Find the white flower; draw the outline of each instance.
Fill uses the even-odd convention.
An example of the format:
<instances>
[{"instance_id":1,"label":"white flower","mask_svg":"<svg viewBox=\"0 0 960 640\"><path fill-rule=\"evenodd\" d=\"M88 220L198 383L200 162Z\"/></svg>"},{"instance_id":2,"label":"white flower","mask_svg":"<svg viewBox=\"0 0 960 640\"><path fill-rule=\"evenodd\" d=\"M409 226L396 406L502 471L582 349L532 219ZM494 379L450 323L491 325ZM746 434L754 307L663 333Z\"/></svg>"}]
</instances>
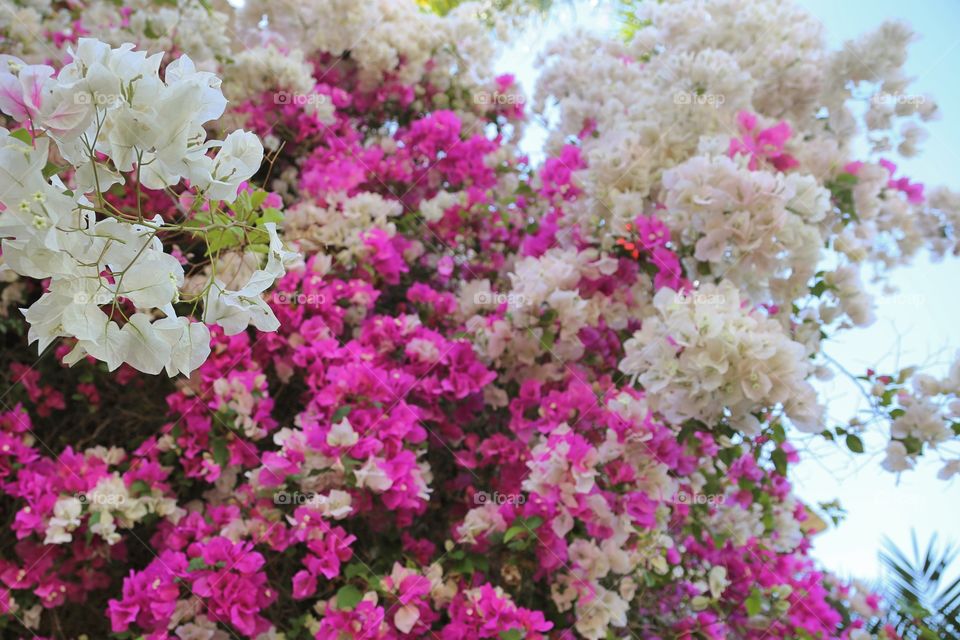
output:
<instances>
[{"instance_id":1,"label":"white flower","mask_svg":"<svg viewBox=\"0 0 960 640\"><path fill-rule=\"evenodd\" d=\"M891 441L888 445L886 451L886 457L882 463L883 468L892 472L899 472L912 469L916 462L915 457L908 455L905 445L899 441Z\"/></svg>"},{"instance_id":2,"label":"white flower","mask_svg":"<svg viewBox=\"0 0 960 640\"><path fill-rule=\"evenodd\" d=\"M354 471L358 488L368 488L377 493L382 493L388 490L393 484L393 482L379 463L379 459L374 456L370 456L362 466Z\"/></svg>"},{"instance_id":3,"label":"white flower","mask_svg":"<svg viewBox=\"0 0 960 640\"><path fill-rule=\"evenodd\" d=\"M252 133L238 130L229 134L213 159L206 156L198 156L191 170L191 176L194 183L209 199L230 202L235 200L239 186L259 170L263 157L263 147L258 137Z\"/></svg>"},{"instance_id":4,"label":"white flower","mask_svg":"<svg viewBox=\"0 0 960 640\"><path fill-rule=\"evenodd\" d=\"M345 418L332 426L326 437L327 444L333 447L350 447L357 443L359 439L359 435L354 431L348 419Z\"/></svg>"},{"instance_id":5,"label":"white flower","mask_svg":"<svg viewBox=\"0 0 960 640\"><path fill-rule=\"evenodd\" d=\"M579 633L589 640L599 640L606 637L608 626L623 627L627 624L628 603L616 593L605 589L598 585L594 585L594 597L590 600L578 599L576 607L576 628Z\"/></svg>"},{"instance_id":6,"label":"white flower","mask_svg":"<svg viewBox=\"0 0 960 640\"><path fill-rule=\"evenodd\" d=\"M455 530L457 541L468 544L475 544L478 536L497 531L506 531L507 523L499 512L497 505L487 503L481 506L476 507L468 511L462 523Z\"/></svg>"},{"instance_id":7,"label":"white flower","mask_svg":"<svg viewBox=\"0 0 960 640\"><path fill-rule=\"evenodd\" d=\"M53 506L53 517L48 520L44 544L64 544L73 540L70 532L81 524L80 517L83 505L76 496L60 497Z\"/></svg>"},{"instance_id":8,"label":"white flower","mask_svg":"<svg viewBox=\"0 0 960 640\"><path fill-rule=\"evenodd\" d=\"M208 327L200 322L191 322L185 317L168 317L154 322L153 327L159 338L167 343L170 347L170 357L164 365L168 376L173 377L179 374L188 376L201 365L205 362L210 352L210 333Z\"/></svg>"},{"instance_id":9,"label":"white flower","mask_svg":"<svg viewBox=\"0 0 960 640\"><path fill-rule=\"evenodd\" d=\"M399 608L394 616L394 623L396 627L401 633L408 634L412 629L420 617L419 609L413 605L404 605Z\"/></svg>"},{"instance_id":10,"label":"white flower","mask_svg":"<svg viewBox=\"0 0 960 640\"><path fill-rule=\"evenodd\" d=\"M278 278L283 276L285 272L284 264L296 258L298 254L285 250L273 223L266 223L265 227L270 239L267 263L264 269L255 271L245 285L237 291L227 290L221 281L216 279L205 300L204 317L205 322L218 324L224 328L226 335L234 335L242 331L251 324L261 331L275 331L279 326L279 322L262 295Z\"/></svg>"},{"instance_id":11,"label":"white flower","mask_svg":"<svg viewBox=\"0 0 960 640\"><path fill-rule=\"evenodd\" d=\"M139 308L162 308L176 301L178 292L184 281L183 268L177 259L156 249L131 258L132 262L122 269L122 274L117 279L116 287L108 287L117 295L128 299Z\"/></svg>"},{"instance_id":12,"label":"white flower","mask_svg":"<svg viewBox=\"0 0 960 640\"><path fill-rule=\"evenodd\" d=\"M312 504L316 505L324 516L334 519L343 519L353 511L352 506L352 499L349 493L339 490L333 489L327 496L319 495L314 498Z\"/></svg>"},{"instance_id":13,"label":"white flower","mask_svg":"<svg viewBox=\"0 0 960 640\"><path fill-rule=\"evenodd\" d=\"M14 118L17 122L34 121L38 119L50 79L55 69L45 65L28 65L19 59L8 55L0 55L0 110Z\"/></svg>"},{"instance_id":14,"label":"white flower","mask_svg":"<svg viewBox=\"0 0 960 640\"><path fill-rule=\"evenodd\" d=\"M238 291L227 291L219 280L215 281L205 301L204 314L204 322L213 323L223 327L226 335L235 335L246 329L249 324L261 331L275 331L279 326L279 322L272 310L261 295L273 281L253 281Z\"/></svg>"},{"instance_id":15,"label":"white flower","mask_svg":"<svg viewBox=\"0 0 960 640\"><path fill-rule=\"evenodd\" d=\"M711 597L718 600L722 595L726 587L731 583L727 578L727 569L723 566L713 566L708 573L708 584Z\"/></svg>"},{"instance_id":16,"label":"white flower","mask_svg":"<svg viewBox=\"0 0 960 640\"><path fill-rule=\"evenodd\" d=\"M942 480L948 480L955 475L960 474L960 459L948 461L945 465L938 473L938 478Z\"/></svg>"}]
</instances>

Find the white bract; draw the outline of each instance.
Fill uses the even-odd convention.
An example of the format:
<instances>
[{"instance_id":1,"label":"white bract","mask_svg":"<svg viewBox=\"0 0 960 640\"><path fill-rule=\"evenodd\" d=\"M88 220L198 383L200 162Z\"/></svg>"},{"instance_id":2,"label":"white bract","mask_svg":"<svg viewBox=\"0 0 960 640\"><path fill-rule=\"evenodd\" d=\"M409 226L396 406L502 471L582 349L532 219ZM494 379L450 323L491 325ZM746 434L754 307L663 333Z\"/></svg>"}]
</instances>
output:
<instances>
[{"instance_id":1,"label":"white bract","mask_svg":"<svg viewBox=\"0 0 960 640\"><path fill-rule=\"evenodd\" d=\"M44 65L28 65L13 56L0 56L0 110L25 126L15 133L0 129L0 172L5 186L0 193L0 227L4 265L22 276L49 280L48 291L23 312L30 326L28 339L44 350L58 337L76 338L76 345L64 360L71 365L87 355L105 362L112 371L124 362L145 373L189 374L209 356L209 327L175 312L186 275L180 261L164 249L165 232L184 230L185 224L146 217L142 211L122 211L103 196L112 185L130 185L139 203L141 186L159 191L180 185L186 178L195 197L187 218L203 207L216 211L220 201L234 203L241 185L260 169L264 148L255 134L237 130L222 140L208 140L204 126L220 118L227 104L215 74L199 71L187 55L172 61L160 77L161 53L150 55L127 43L115 49L95 39L80 39L69 63L58 72ZM267 262L239 291L226 291L218 280L207 283L205 319L224 327L228 334L238 333L251 324L260 330L275 331L279 323L260 295L284 274L284 264L293 254L284 250L273 223L263 226L271 239ZM191 234L205 235L207 228L191 225Z\"/></svg>"},{"instance_id":2,"label":"white bract","mask_svg":"<svg viewBox=\"0 0 960 640\"><path fill-rule=\"evenodd\" d=\"M706 285L686 298L665 287L654 296L655 315L644 320L641 329L624 343L625 356L619 364L620 371L637 379L648 393L649 406L678 423L691 418L713 423L726 415L741 431L755 435L757 419L750 414L758 407L782 406L795 425L803 431L816 432L821 430L821 410L813 389L806 380L809 370L803 347L783 333L778 323L758 311L744 307L738 289L727 280L718 285Z\"/></svg>"}]
</instances>

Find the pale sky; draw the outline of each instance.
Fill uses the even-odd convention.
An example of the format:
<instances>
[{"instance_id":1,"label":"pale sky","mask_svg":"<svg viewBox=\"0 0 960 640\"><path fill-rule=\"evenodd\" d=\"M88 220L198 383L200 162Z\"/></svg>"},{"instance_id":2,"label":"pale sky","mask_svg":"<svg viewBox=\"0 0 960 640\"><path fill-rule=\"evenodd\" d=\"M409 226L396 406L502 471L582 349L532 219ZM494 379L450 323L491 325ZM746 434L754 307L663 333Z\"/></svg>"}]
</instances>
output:
<instances>
[{"instance_id":1,"label":"pale sky","mask_svg":"<svg viewBox=\"0 0 960 640\"><path fill-rule=\"evenodd\" d=\"M854 455L831 445L811 441L805 460L790 472L799 497L810 505L839 498L848 512L847 521L815 538L814 554L829 569L841 575L875 579L880 571L877 556L884 535L908 549L911 528L915 529L922 546L932 533L960 542L960 481L943 482L935 478L939 464L925 464L899 478L880 469L881 456ZM911 93L929 93L937 99L944 117L928 126L931 134L920 157L909 161L895 160L911 179L931 185L944 184L960 190L960 89L954 78L960 64L959 3L954 0L800 0L824 24L834 47L890 18L906 19L921 38L912 48L907 71L918 79ZM883 371L910 364L928 364L941 373L960 344L960 286L960 260L953 258L935 265L922 258L916 265L898 270L892 281L902 289L899 296L878 298L877 321L872 327L847 334L830 345L826 351L857 374L871 366ZM580 1L559 4L549 22L532 25L497 61L497 71L514 73L529 97L534 89L537 74L533 60L550 40L579 26L609 32L616 28L616 18L608 3ZM859 394L839 378L822 389L831 416L843 421L858 409ZM522 145L535 161L542 158L543 128L530 124Z\"/></svg>"}]
</instances>

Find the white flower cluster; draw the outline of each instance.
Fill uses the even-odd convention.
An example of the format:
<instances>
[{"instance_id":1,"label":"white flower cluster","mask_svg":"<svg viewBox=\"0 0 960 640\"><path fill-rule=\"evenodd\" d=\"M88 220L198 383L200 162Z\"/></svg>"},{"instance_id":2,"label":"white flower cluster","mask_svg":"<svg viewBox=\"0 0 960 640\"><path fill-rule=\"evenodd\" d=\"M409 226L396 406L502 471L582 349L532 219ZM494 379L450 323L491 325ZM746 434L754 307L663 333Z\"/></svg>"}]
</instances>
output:
<instances>
[{"instance_id":1,"label":"white flower cluster","mask_svg":"<svg viewBox=\"0 0 960 640\"><path fill-rule=\"evenodd\" d=\"M907 48L915 36L906 24L899 22L885 22L876 29L844 44L843 48L831 55L825 66L826 74L823 84L822 102L828 109L830 127L845 136L857 131L856 114L845 104L853 98L866 101L867 107L862 119L864 127L870 134L868 138L872 151L879 152L895 151L906 158L918 154L918 145L926 139L927 133L921 124L938 116L938 106L930 96L913 94L908 91L911 80L903 68L907 58Z\"/></svg>"},{"instance_id":2,"label":"white flower cluster","mask_svg":"<svg viewBox=\"0 0 960 640\"><path fill-rule=\"evenodd\" d=\"M731 280L755 302L774 301L781 304L798 298L806 292L809 280L816 271L823 241L815 223L822 221L830 207L830 193L809 176L748 170L741 159L732 159L726 156L697 156L663 174L664 199L667 209L664 219L684 245L694 247L693 259L709 265L711 276ZM697 273L697 264L690 264L687 272Z\"/></svg>"},{"instance_id":3,"label":"white flower cluster","mask_svg":"<svg viewBox=\"0 0 960 640\"><path fill-rule=\"evenodd\" d=\"M59 336L79 340L65 362L74 363L88 355L107 363L111 370L125 362L145 373L190 374L209 354L209 328L175 312L185 274L180 261L164 250L163 233L187 227L137 212L121 211L103 196L111 186L134 183L138 203L141 187L162 191L188 179L195 195L192 213L206 203L235 201L239 186L260 169L264 149L254 134L236 130L221 141L208 139L203 125L220 117L226 105L217 76L197 70L186 55L170 63L160 78L161 54L149 56L127 44L115 49L95 39L81 39L68 64L55 75L53 67L26 64L9 56L0 57L0 110L28 127L13 133L3 130L0 164L7 185L1 194L0 233L4 266L25 277L50 280L48 291L26 311L30 342L39 341L41 352ZM244 288L230 292L215 280L206 295L205 317L235 334L251 323L265 331L276 329L276 319L259 297L284 271L283 262L290 259L272 224L263 226L270 243L266 269L256 271ZM70 181L69 188L58 175L62 173ZM190 227L200 235L206 228Z\"/></svg>"},{"instance_id":4,"label":"white flower cluster","mask_svg":"<svg viewBox=\"0 0 960 640\"><path fill-rule=\"evenodd\" d=\"M886 456L882 464L887 471L900 472L913 468L924 447L942 450L943 466L939 474L940 479L948 479L960 472L960 456L951 457L946 445L953 444L956 437L956 425L960 425L960 353L945 376L939 378L928 374L916 373L910 379L911 389L903 389L896 395L897 407L890 414L893 419L890 431L891 439L887 445ZM873 390L874 394L882 396L887 389L878 382Z\"/></svg>"},{"instance_id":5,"label":"white flower cluster","mask_svg":"<svg viewBox=\"0 0 960 640\"><path fill-rule=\"evenodd\" d=\"M712 0L708 2L670 1L637 4L635 23L641 26L626 43L583 34L557 42L546 52L536 105L542 112L555 103L559 121L548 142L552 154L590 123L592 134L581 141L587 165L580 178L589 196L574 205L581 226L593 232L601 221L607 229L617 229L639 212L664 201L659 178L668 170L698 154L726 154L728 140L742 136L736 118L740 111L755 113L768 126L785 120L793 130L788 150L820 185L806 196L820 208L826 202L819 190L844 169L858 132L867 131L875 153L895 148L903 156L912 156L925 135L920 123L936 116L936 105L930 98L908 94L910 80L903 67L912 34L900 23L889 23L836 52L828 51L820 23L801 8L778 0ZM832 216L816 225L824 236L843 233L857 237L865 257L890 261L888 243L898 245L897 261L910 256L926 242L943 244L942 225L918 223L917 208L891 198L883 221L865 211L858 221L871 220L863 231L834 228ZM877 193L883 191L889 176L878 166L881 183ZM868 112L861 127L857 113ZM853 103L868 101L869 110ZM793 235L790 240L799 246L803 243Z\"/></svg>"},{"instance_id":6,"label":"white flower cluster","mask_svg":"<svg viewBox=\"0 0 960 640\"><path fill-rule=\"evenodd\" d=\"M32 0L28 2L0 2L0 32L4 37L4 51L32 60L41 61L50 57L52 43L45 33L71 33L72 16L67 8L55 7L52 0Z\"/></svg>"},{"instance_id":7,"label":"white flower cluster","mask_svg":"<svg viewBox=\"0 0 960 640\"><path fill-rule=\"evenodd\" d=\"M230 56L230 15L214 8L208 0L128 0L122 4L111 0L86 0L82 3L45 0L20 0L0 3L0 31L4 36L4 51L38 63L54 58L77 35L92 34L115 47L132 40L143 48L184 53L206 68ZM62 38L51 38L50 34L61 34Z\"/></svg>"},{"instance_id":8,"label":"white flower cluster","mask_svg":"<svg viewBox=\"0 0 960 640\"><path fill-rule=\"evenodd\" d=\"M738 0L723 0L707 2L682 2L672 0L661 3L638 3L636 17L650 25L638 32L635 39L646 46L657 44L673 49L696 51L724 51L733 57L737 66L750 76L754 85L753 102L758 111L773 114L796 114L806 116L817 93L824 39L822 24L813 16L794 3L770 1Z\"/></svg>"},{"instance_id":9,"label":"white flower cluster","mask_svg":"<svg viewBox=\"0 0 960 640\"><path fill-rule=\"evenodd\" d=\"M350 0L315 0L308 2L293 0L247 0L240 11L240 22L251 30L262 26L261 34L276 45L296 43L308 57L326 53L336 59L347 59L356 66L361 86L374 87L387 75L396 82L407 85L422 83L444 92L456 85L465 88L465 94L476 88L489 86L492 76L488 62L495 57L492 34L483 20L478 19L478 7L467 2L443 17L421 10L415 2L398 2L394 0L369 0L365 2ZM466 114L479 108L470 97L464 101L458 97L449 107Z\"/></svg>"},{"instance_id":10,"label":"white flower cluster","mask_svg":"<svg viewBox=\"0 0 960 640\"><path fill-rule=\"evenodd\" d=\"M681 296L667 288L660 289L654 299L655 315L644 319L641 329L624 344L625 356L619 365L620 371L635 378L646 390L649 407L677 424L691 418L712 424L725 417L739 430L749 435L759 433L759 423L753 412L761 409L782 406L794 424L803 431L820 431L821 410L814 391L806 380L810 370L803 347L785 335L779 323L767 317L761 312L745 308L738 289L727 280L719 285L706 284L691 295Z\"/></svg>"},{"instance_id":11,"label":"white flower cluster","mask_svg":"<svg viewBox=\"0 0 960 640\"><path fill-rule=\"evenodd\" d=\"M224 69L224 92L232 102L241 102L251 99L258 99L264 92L273 91L272 100L279 107L288 104L300 105L306 112L316 114L324 122L332 122L335 108L330 97L313 91L316 83L313 73L313 68L299 48L289 51L279 49L274 43L263 46L249 47L235 55Z\"/></svg>"},{"instance_id":12,"label":"white flower cluster","mask_svg":"<svg viewBox=\"0 0 960 640\"><path fill-rule=\"evenodd\" d=\"M392 237L397 233L393 220L403 214L403 205L399 202L386 199L375 193L364 192L356 195L336 194L328 196L328 206L322 206L310 200L303 200L288 210L285 222L285 239L298 243L303 250L310 253L328 253L344 264L353 264L356 259L364 256L366 252L362 234L374 229L381 229Z\"/></svg>"},{"instance_id":13,"label":"white flower cluster","mask_svg":"<svg viewBox=\"0 0 960 640\"><path fill-rule=\"evenodd\" d=\"M819 307L820 319L825 323L829 322L842 312L855 324L859 326L868 326L875 320L873 298L864 290L858 266L852 265L843 265L825 274L824 280L830 287L831 297L836 299L838 307L827 301Z\"/></svg>"}]
</instances>

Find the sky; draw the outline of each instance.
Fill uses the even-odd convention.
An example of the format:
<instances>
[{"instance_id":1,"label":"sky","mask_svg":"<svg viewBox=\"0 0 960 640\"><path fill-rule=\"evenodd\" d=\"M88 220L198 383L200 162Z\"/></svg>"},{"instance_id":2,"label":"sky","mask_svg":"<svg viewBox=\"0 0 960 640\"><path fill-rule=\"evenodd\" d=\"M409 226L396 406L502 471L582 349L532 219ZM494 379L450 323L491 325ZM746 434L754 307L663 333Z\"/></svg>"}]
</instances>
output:
<instances>
[{"instance_id":1,"label":"sky","mask_svg":"<svg viewBox=\"0 0 960 640\"><path fill-rule=\"evenodd\" d=\"M847 514L845 521L815 537L813 555L839 576L873 580L882 575L878 555L886 536L902 548L909 548L912 529L923 547L932 534L960 543L960 480L942 481L935 478L940 465L933 460L898 478L879 467L882 456L865 454L857 456L828 443L800 441L803 461L791 469L790 477L800 498L810 505L839 499ZM960 63L960 2L951 0L797 0L825 25L830 45L836 47L890 18L908 21L919 37L911 49L907 72L916 79L910 93L934 95L944 117L928 125L930 135L919 158L895 160L905 175L930 186L943 184L960 190L960 84L955 80ZM960 259L951 258L934 265L925 256L912 265L895 271L891 280L901 292L885 296L877 289L877 322L869 328L852 331L830 342L826 352L856 374L870 367L883 372L914 364L925 365L933 374L943 373L960 345ZM560 3L547 21L536 21L497 59L497 71L514 73L529 97L536 90L536 56L551 41L580 27L613 34L619 24L610 3L580 0ZM822 397L828 401L828 413L842 423L861 407L859 394L851 383L840 378L821 386ZM542 159L543 128L532 122L521 144L534 160ZM882 440L873 440L874 450L882 446Z\"/></svg>"}]
</instances>

